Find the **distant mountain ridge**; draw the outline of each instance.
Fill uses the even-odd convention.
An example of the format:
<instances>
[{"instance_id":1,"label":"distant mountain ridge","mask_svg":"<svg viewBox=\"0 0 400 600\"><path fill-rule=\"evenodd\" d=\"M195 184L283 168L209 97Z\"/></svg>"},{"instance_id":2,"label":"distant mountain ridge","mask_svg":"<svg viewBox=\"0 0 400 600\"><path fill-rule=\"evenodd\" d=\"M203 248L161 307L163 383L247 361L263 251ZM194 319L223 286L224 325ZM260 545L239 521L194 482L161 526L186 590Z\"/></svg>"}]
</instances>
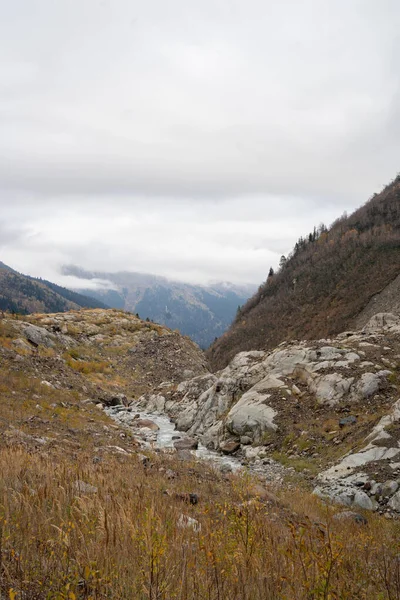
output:
<instances>
[{"instance_id":1,"label":"distant mountain ridge","mask_svg":"<svg viewBox=\"0 0 400 600\"><path fill-rule=\"evenodd\" d=\"M280 271L271 274L238 313L231 327L210 347L208 355L214 369L224 368L238 352L248 350L263 350L273 348L285 340L325 338L345 330L365 325L367 319L380 310L398 313L400 305L398 294L400 287L396 279L400 274L400 175L386 188L349 216L345 215L335 221L329 230L323 226L316 229L304 238L299 239L288 258L282 257Z\"/></svg>"},{"instance_id":2,"label":"distant mountain ridge","mask_svg":"<svg viewBox=\"0 0 400 600\"><path fill-rule=\"evenodd\" d=\"M238 286L228 283L218 283L208 286L194 285L173 281L161 276L132 272L122 272L112 273L87 271L74 265L63 266L62 271L64 275L77 277L82 280L103 282L103 286L96 289L85 288L79 290L84 294L102 301L114 308L122 309L139 314L141 318L147 318L179 331L184 335L188 335L202 347L207 348L215 338L221 335L231 323L238 309L249 297L254 292L255 286Z\"/></svg>"},{"instance_id":3,"label":"distant mountain ridge","mask_svg":"<svg viewBox=\"0 0 400 600\"><path fill-rule=\"evenodd\" d=\"M103 302L97 300L72 291L45 280L35 278L21 274L2 262L0 262L0 310L23 314L27 314L36 312L40 313L61 312L83 308L107 308Z\"/></svg>"}]
</instances>

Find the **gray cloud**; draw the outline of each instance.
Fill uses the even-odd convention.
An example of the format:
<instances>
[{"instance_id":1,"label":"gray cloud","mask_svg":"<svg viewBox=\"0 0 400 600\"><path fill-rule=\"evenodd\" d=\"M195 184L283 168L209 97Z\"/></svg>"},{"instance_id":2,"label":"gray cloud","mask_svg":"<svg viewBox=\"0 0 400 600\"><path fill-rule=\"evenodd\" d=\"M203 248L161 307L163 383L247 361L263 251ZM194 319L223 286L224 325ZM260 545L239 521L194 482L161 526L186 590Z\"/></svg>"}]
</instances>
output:
<instances>
[{"instance_id":1,"label":"gray cloud","mask_svg":"<svg viewBox=\"0 0 400 600\"><path fill-rule=\"evenodd\" d=\"M34 274L59 278L58 269L63 262L75 262L87 268L103 270L131 269L199 281L220 278L238 281L260 281L282 253L287 253L296 239L321 221L328 222L363 202L397 173L400 142L399 5L395 0L304 0L276 2L269 0L206 0L200 3L188 1L76 0L0 0L0 259Z\"/></svg>"}]
</instances>

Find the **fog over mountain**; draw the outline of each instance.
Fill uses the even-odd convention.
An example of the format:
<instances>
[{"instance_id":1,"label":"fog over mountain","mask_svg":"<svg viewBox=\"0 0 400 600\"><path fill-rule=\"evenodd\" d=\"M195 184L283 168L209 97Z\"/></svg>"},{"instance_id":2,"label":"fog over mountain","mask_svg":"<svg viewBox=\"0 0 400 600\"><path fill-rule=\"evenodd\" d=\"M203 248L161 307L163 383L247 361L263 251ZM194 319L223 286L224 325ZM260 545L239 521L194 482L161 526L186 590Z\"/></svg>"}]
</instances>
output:
<instances>
[{"instance_id":1,"label":"fog over mountain","mask_svg":"<svg viewBox=\"0 0 400 600\"><path fill-rule=\"evenodd\" d=\"M19 271L65 284L59 268L64 264L78 264L89 270L113 272L125 270L162 275L172 279L200 283L217 280L260 283L299 237L323 221L328 225L345 210L350 211L384 186L397 172L400 141L399 112L399 4L393 0L283 1L206 0L200 3L183 1L73 0L0 0L0 248L2 259Z\"/></svg>"},{"instance_id":2,"label":"fog over mountain","mask_svg":"<svg viewBox=\"0 0 400 600\"><path fill-rule=\"evenodd\" d=\"M150 320L166 325L172 329L178 329L183 335L187 335L205 349L230 326L239 309L255 291L256 285L236 285L225 282L216 282L208 286L192 285L149 274L122 271L116 273L90 272L73 265L65 265L61 270L70 287L113 308L122 309L139 314L141 318Z\"/></svg>"}]
</instances>

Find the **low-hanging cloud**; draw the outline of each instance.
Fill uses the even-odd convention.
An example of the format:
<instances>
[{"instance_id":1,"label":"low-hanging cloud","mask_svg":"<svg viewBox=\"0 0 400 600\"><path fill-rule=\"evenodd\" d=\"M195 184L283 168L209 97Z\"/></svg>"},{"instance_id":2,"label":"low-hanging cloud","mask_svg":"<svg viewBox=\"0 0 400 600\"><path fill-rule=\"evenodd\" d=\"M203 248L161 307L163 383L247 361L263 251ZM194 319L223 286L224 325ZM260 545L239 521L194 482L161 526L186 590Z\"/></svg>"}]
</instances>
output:
<instances>
[{"instance_id":1,"label":"low-hanging cloud","mask_svg":"<svg viewBox=\"0 0 400 600\"><path fill-rule=\"evenodd\" d=\"M399 5L394 0L282 1L206 0L200 3L183 1L73 0L0 0L2 16L0 33L0 259L23 271L60 280L60 265L74 262L93 271L133 270L200 282L215 279L260 282L299 237L321 221L327 223L363 202L397 173L400 142Z\"/></svg>"}]
</instances>

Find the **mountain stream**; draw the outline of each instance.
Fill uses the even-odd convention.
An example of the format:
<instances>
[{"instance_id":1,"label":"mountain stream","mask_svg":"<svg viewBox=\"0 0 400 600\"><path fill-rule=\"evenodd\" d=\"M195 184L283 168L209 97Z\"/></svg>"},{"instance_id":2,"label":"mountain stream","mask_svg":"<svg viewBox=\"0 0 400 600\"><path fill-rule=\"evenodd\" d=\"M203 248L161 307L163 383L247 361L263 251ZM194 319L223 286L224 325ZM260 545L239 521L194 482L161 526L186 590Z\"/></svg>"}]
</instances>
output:
<instances>
[{"instance_id":1,"label":"mountain stream","mask_svg":"<svg viewBox=\"0 0 400 600\"><path fill-rule=\"evenodd\" d=\"M117 424L125 426L133 432L142 442L143 448L166 450L174 448L174 441L188 437L185 432L181 432L175 429L175 425L167 416L154 413L148 413L137 410L136 412L135 406L126 407L122 406L106 407L104 410ZM197 450L191 450L194 456L200 459L211 461L222 470L233 471L243 468L241 461L235 457L222 455L215 451L209 450L199 442ZM148 420L153 422L159 427L158 431L152 431L146 427L137 428L134 423L140 420Z\"/></svg>"}]
</instances>

